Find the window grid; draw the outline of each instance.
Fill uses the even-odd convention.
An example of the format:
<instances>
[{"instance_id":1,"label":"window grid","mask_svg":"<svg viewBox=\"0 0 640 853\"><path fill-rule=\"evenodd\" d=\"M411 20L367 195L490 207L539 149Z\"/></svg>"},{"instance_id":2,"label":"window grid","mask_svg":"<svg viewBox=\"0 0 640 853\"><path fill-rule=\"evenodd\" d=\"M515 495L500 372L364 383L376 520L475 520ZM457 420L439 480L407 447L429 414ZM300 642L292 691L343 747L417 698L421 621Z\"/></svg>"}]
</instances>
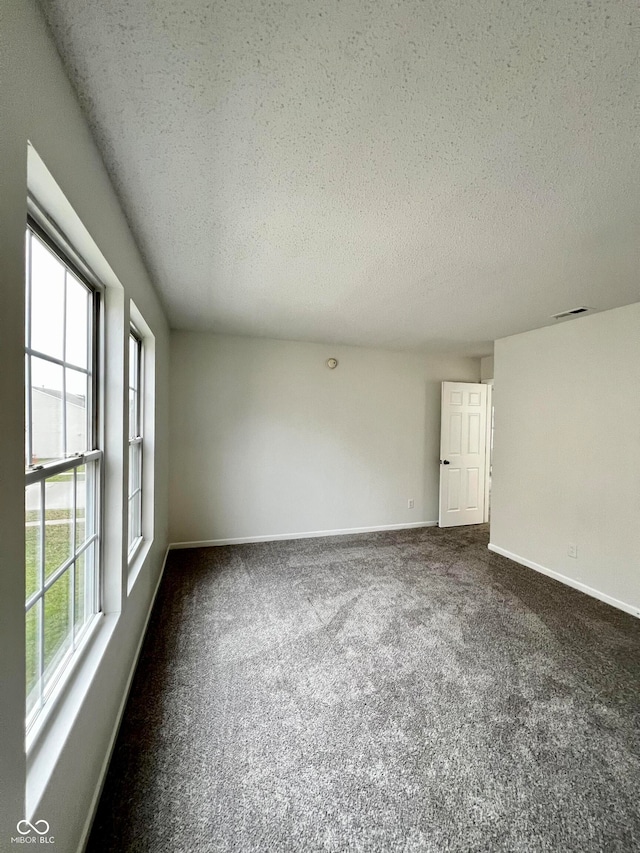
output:
<instances>
[{"instance_id":1,"label":"window grid","mask_svg":"<svg viewBox=\"0 0 640 853\"><path fill-rule=\"evenodd\" d=\"M128 549L130 562L142 540L142 474L143 452L142 418L142 339L135 327L131 326L129 337L129 450L128 458L129 468L128 507Z\"/></svg>"},{"instance_id":2,"label":"window grid","mask_svg":"<svg viewBox=\"0 0 640 853\"><path fill-rule=\"evenodd\" d=\"M95 365L92 351L93 345L92 336L87 334L86 366L67 359L66 354L68 341L67 330L67 294L69 277L85 287L89 294L93 294L93 290L67 267L67 263L63 257L51 251L51 246L32 230L34 226L30 225L27 234L28 249L27 278L27 296L25 338L26 342L27 406L26 412L28 425L33 424L33 400L32 361L35 357L41 362L61 368L62 459L72 454L68 452L69 437L67 427L67 394L68 370L81 374L85 377L85 389L89 384ZM32 249L34 239L64 266L62 328L62 358L33 347L31 334L32 318ZM95 441L95 431L93 427L95 402L94 394L86 394L86 408L85 427L86 445ZM27 467L33 467L38 461L34 461L32 429L27 431ZM92 325L91 310L93 299L87 300L87 327L90 332Z\"/></svg>"},{"instance_id":3,"label":"window grid","mask_svg":"<svg viewBox=\"0 0 640 853\"><path fill-rule=\"evenodd\" d=\"M40 711L59 676L69 661L98 609L99 527L99 487L102 453L96 449L96 390L98 294L31 220L26 235L25 409L26 413L25 541L26 546L27 722L28 729ZM62 273L62 328L58 331L54 319L51 324L49 353L33 346L34 300L34 245L57 275ZM84 377L84 423L72 449L68 425L68 369ZM48 432L56 432L48 421L46 409L35 414L34 390L54 400L54 413L60 410L61 428L57 451L49 455L53 445L47 445ZM33 378L33 359L60 368L59 406L55 403L58 393L42 386L35 390ZM86 340L86 351L74 360L68 357L69 331ZM69 327L69 283L80 298L75 327ZM34 433L37 424L42 442L50 449L40 461L35 452ZM57 331L62 333L62 359L51 351ZM49 283L41 264L39 285L41 297ZM75 408L82 408L82 395L73 394ZM43 316L39 320L42 345Z\"/></svg>"},{"instance_id":4,"label":"window grid","mask_svg":"<svg viewBox=\"0 0 640 853\"><path fill-rule=\"evenodd\" d=\"M28 354L25 358L25 385L26 431L26 465L32 465L32 430L28 428L32 421L31 388L32 388L31 365L31 360ZM26 249L26 299L25 322L25 344L28 352L31 342L31 291L32 241L31 231L27 230Z\"/></svg>"}]
</instances>

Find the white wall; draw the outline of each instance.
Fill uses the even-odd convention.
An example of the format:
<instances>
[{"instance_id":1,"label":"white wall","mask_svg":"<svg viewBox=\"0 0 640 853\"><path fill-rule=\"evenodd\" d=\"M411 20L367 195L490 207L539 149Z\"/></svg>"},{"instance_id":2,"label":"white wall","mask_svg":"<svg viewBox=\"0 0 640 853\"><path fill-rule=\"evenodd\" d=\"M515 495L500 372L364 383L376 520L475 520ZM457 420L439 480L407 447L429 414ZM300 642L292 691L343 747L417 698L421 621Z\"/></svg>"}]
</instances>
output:
<instances>
[{"instance_id":1,"label":"white wall","mask_svg":"<svg viewBox=\"0 0 640 853\"><path fill-rule=\"evenodd\" d=\"M24 270L24 241L27 183L27 140L32 143L124 288L107 292L107 315L118 309L123 334L122 315L132 297L155 335L156 369L156 397L155 540L128 598L121 586L121 611L111 616L114 629L86 696L59 738L51 740L33 761L30 790L37 799L36 817L49 821L57 850L72 853L77 848L98 781L128 675L160 569L166 542L167 516L167 428L168 327L99 156L35 1L31 0L5 0L0 6L0 113L2 117L0 136L0 364L0 483L0 682L3 686L0 707L0 849L8 849L18 821L25 816L26 773L24 719L24 392L23 388ZM109 364L124 369L124 339L114 349L114 327L107 338ZM126 578L126 569L116 556L106 569L114 587ZM121 536L124 518L111 520L111 529ZM107 479L112 479L119 466L113 459L107 466ZM59 756L50 775L53 754ZM124 391L119 401L124 410Z\"/></svg>"},{"instance_id":2,"label":"white wall","mask_svg":"<svg viewBox=\"0 0 640 853\"><path fill-rule=\"evenodd\" d=\"M489 380L494 378L494 356L488 356L480 359L480 377L482 381Z\"/></svg>"},{"instance_id":3,"label":"white wall","mask_svg":"<svg viewBox=\"0 0 640 853\"><path fill-rule=\"evenodd\" d=\"M170 540L176 542L281 535L436 521L438 514L440 384L442 380L479 381L479 359L434 358L408 353L173 331L171 358L171 411ZM329 370L324 363L332 355L340 361L337 369ZM408 498L414 498L415 509L407 509Z\"/></svg>"},{"instance_id":4,"label":"white wall","mask_svg":"<svg viewBox=\"0 0 640 853\"><path fill-rule=\"evenodd\" d=\"M640 611L640 303L496 341L495 348L495 433L492 492L491 542L494 547L560 575L573 585L581 584L634 612ZM568 543L577 544L577 560L567 556Z\"/></svg>"}]
</instances>

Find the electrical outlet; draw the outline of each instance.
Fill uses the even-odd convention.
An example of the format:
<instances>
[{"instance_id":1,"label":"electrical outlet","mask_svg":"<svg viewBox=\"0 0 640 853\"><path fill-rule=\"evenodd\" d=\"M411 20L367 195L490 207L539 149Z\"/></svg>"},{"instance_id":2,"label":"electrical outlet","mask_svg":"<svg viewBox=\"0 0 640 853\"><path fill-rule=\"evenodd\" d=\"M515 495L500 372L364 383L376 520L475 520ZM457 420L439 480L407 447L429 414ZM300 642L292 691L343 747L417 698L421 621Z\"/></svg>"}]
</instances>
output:
<instances>
[{"instance_id":1,"label":"electrical outlet","mask_svg":"<svg viewBox=\"0 0 640 853\"><path fill-rule=\"evenodd\" d=\"M570 543L568 546L567 553L569 557L573 558L577 558L577 545L574 543Z\"/></svg>"},{"instance_id":2,"label":"electrical outlet","mask_svg":"<svg viewBox=\"0 0 640 853\"><path fill-rule=\"evenodd\" d=\"M413 509L414 507L414 499L408 499L408 507L409 509Z\"/></svg>"}]
</instances>

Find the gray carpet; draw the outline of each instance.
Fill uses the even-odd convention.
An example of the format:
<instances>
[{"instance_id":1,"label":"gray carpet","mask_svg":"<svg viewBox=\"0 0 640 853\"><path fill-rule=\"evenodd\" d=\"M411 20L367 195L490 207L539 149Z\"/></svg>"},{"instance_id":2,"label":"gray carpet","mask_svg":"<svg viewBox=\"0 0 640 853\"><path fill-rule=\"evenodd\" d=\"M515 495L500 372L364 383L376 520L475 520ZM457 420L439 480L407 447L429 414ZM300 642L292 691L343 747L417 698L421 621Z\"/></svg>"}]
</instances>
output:
<instances>
[{"instance_id":1,"label":"gray carpet","mask_svg":"<svg viewBox=\"0 0 640 853\"><path fill-rule=\"evenodd\" d=\"M640 621L487 551L487 527L430 529L171 552L89 843L88 851L176 853L219 851L380 851L640 851Z\"/></svg>"}]
</instances>

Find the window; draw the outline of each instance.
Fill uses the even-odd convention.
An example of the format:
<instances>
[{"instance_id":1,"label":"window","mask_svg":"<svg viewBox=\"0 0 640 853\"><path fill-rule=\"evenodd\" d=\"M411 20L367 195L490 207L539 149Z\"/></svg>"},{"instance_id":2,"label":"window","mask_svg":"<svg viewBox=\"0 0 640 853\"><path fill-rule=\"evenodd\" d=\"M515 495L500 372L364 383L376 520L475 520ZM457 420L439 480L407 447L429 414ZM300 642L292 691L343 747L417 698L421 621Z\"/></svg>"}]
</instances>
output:
<instances>
[{"instance_id":1,"label":"window","mask_svg":"<svg viewBox=\"0 0 640 853\"><path fill-rule=\"evenodd\" d=\"M26 234L25 423L26 660L27 723L29 727L46 702L58 678L72 656L99 609L101 452L98 448L98 393L97 380L100 292L37 223L30 219Z\"/></svg>"},{"instance_id":2,"label":"window","mask_svg":"<svg viewBox=\"0 0 640 853\"><path fill-rule=\"evenodd\" d=\"M128 543L129 559L131 560L142 540L142 475L143 449L142 426L142 338L132 325L129 336L129 463L128 508Z\"/></svg>"}]
</instances>

